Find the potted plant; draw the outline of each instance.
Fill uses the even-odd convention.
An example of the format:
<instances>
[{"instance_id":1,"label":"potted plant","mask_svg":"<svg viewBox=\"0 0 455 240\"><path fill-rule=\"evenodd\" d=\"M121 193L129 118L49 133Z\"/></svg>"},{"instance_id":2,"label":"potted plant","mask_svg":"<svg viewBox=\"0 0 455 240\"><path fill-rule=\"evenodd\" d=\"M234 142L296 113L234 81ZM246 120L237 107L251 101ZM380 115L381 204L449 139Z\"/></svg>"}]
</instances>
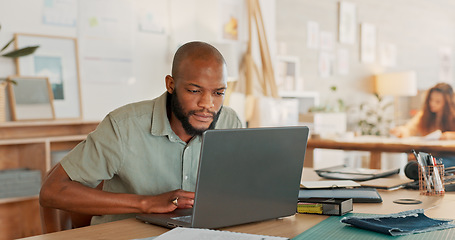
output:
<instances>
[{"instance_id":1,"label":"potted plant","mask_svg":"<svg viewBox=\"0 0 455 240\"><path fill-rule=\"evenodd\" d=\"M2 53L14 42L14 38L12 38L8 43L1 48L0 53L2 57L15 58L16 58L29 55L34 53L39 46L31 46L15 50L6 53ZM5 79L0 79L0 81L1 81L5 82L10 80ZM0 23L0 32L1 30L1 25ZM12 82L15 84L15 82L11 81Z\"/></svg>"},{"instance_id":2,"label":"potted plant","mask_svg":"<svg viewBox=\"0 0 455 240\"><path fill-rule=\"evenodd\" d=\"M34 53L39 46L31 46L15 50L6 53L2 53L14 42L14 38L13 38L5 45L0 49L0 56L14 59L20 57L29 55ZM5 120L6 116L5 115L5 89L8 82L10 82L13 84L18 84L14 81L6 78L0 78L0 122L6 121ZM1 29L1 23L0 25L0 31Z\"/></svg>"},{"instance_id":3,"label":"potted plant","mask_svg":"<svg viewBox=\"0 0 455 240\"><path fill-rule=\"evenodd\" d=\"M368 135L387 136L391 125L393 120L389 112L389 109L392 105L392 103L385 101L382 97L377 94L374 94L375 98L374 101L362 103L359 107L360 113L360 117L357 123L357 125L362 135Z\"/></svg>"},{"instance_id":4,"label":"potted plant","mask_svg":"<svg viewBox=\"0 0 455 240\"><path fill-rule=\"evenodd\" d=\"M332 85L331 87L330 85L330 97L326 104L318 106L314 106L309 109L309 112L315 113L326 112L345 112L347 109L343 99L339 98L336 98L337 92L338 89L336 85Z\"/></svg>"}]
</instances>

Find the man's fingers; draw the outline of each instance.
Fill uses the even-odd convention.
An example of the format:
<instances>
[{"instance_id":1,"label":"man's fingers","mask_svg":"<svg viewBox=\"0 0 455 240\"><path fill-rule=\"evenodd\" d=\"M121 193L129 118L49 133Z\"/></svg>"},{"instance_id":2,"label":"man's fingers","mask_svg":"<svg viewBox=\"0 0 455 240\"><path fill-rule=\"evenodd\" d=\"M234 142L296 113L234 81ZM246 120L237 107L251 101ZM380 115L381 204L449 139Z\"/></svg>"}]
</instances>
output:
<instances>
[{"instance_id":1,"label":"man's fingers","mask_svg":"<svg viewBox=\"0 0 455 240\"><path fill-rule=\"evenodd\" d=\"M175 194L176 194L176 197L182 197L194 199L195 195L195 194L196 193L187 191L181 190L177 190Z\"/></svg>"},{"instance_id":2,"label":"man's fingers","mask_svg":"<svg viewBox=\"0 0 455 240\"><path fill-rule=\"evenodd\" d=\"M191 208L194 204L194 200L193 198L179 197L176 202L177 202L177 207L180 208Z\"/></svg>"}]
</instances>

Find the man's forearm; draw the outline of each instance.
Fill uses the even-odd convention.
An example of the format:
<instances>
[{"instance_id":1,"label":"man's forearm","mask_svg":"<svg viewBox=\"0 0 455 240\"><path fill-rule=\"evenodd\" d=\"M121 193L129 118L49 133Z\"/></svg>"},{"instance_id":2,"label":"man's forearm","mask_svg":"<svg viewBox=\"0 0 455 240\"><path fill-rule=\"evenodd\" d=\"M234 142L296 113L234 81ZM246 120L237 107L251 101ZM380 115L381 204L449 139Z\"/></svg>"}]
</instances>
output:
<instances>
[{"instance_id":1,"label":"man's forearm","mask_svg":"<svg viewBox=\"0 0 455 240\"><path fill-rule=\"evenodd\" d=\"M175 190L154 196L148 195L141 195L122 193L112 193L88 187L78 182L72 181L62 167L58 165L45 180L40 193L40 203L43 207L56 208L68 211L92 215L120 214L129 213L161 213L170 212L177 208L192 208L194 201L194 193L181 190ZM171 202L178 197L178 207Z\"/></svg>"},{"instance_id":2,"label":"man's forearm","mask_svg":"<svg viewBox=\"0 0 455 240\"><path fill-rule=\"evenodd\" d=\"M141 198L145 198L145 196L130 194L111 193L88 187L74 181L72 182L61 167L52 172L52 173L44 183L40 193L40 204L44 207L56 208L68 211L96 215L112 214L133 213L141 213Z\"/></svg>"}]
</instances>

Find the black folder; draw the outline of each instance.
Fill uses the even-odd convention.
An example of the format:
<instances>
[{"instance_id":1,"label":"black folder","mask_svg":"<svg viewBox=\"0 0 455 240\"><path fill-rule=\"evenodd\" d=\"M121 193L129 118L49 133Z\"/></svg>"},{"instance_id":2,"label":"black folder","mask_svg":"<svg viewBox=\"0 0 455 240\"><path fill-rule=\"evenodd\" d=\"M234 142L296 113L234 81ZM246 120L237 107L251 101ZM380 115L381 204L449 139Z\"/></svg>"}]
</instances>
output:
<instances>
[{"instance_id":1,"label":"black folder","mask_svg":"<svg viewBox=\"0 0 455 240\"><path fill-rule=\"evenodd\" d=\"M377 190L373 188L337 188L335 189L300 189L299 194L299 200L302 201L307 199L316 198L328 198L341 199L352 198L354 203L379 203L383 201Z\"/></svg>"},{"instance_id":2,"label":"black folder","mask_svg":"<svg viewBox=\"0 0 455 240\"><path fill-rule=\"evenodd\" d=\"M379 178L385 177L396 174L400 173L400 168L393 169L387 170L374 169L358 168L352 168L345 165L335 166L327 168L320 169L316 169L315 172L321 177L329 179L347 180L360 181L364 181Z\"/></svg>"}]
</instances>

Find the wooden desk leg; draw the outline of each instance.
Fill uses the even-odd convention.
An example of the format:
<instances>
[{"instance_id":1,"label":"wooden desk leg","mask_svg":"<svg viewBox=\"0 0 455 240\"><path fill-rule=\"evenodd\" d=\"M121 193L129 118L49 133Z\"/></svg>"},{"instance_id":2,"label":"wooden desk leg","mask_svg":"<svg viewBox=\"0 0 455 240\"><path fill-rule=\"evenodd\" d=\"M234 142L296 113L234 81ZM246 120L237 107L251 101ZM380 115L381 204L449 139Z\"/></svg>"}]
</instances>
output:
<instances>
[{"instance_id":1,"label":"wooden desk leg","mask_svg":"<svg viewBox=\"0 0 455 240\"><path fill-rule=\"evenodd\" d=\"M314 148L307 148L306 150L304 162L304 167L309 168L313 168L314 164Z\"/></svg>"},{"instance_id":2,"label":"wooden desk leg","mask_svg":"<svg viewBox=\"0 0 455 240\"><path fill-rule=\"evenodd\" d=\"M370 154L370 168L373 169L381 169L381 152L373 151L371 151Z\"/></svg>"}]
</instances>

